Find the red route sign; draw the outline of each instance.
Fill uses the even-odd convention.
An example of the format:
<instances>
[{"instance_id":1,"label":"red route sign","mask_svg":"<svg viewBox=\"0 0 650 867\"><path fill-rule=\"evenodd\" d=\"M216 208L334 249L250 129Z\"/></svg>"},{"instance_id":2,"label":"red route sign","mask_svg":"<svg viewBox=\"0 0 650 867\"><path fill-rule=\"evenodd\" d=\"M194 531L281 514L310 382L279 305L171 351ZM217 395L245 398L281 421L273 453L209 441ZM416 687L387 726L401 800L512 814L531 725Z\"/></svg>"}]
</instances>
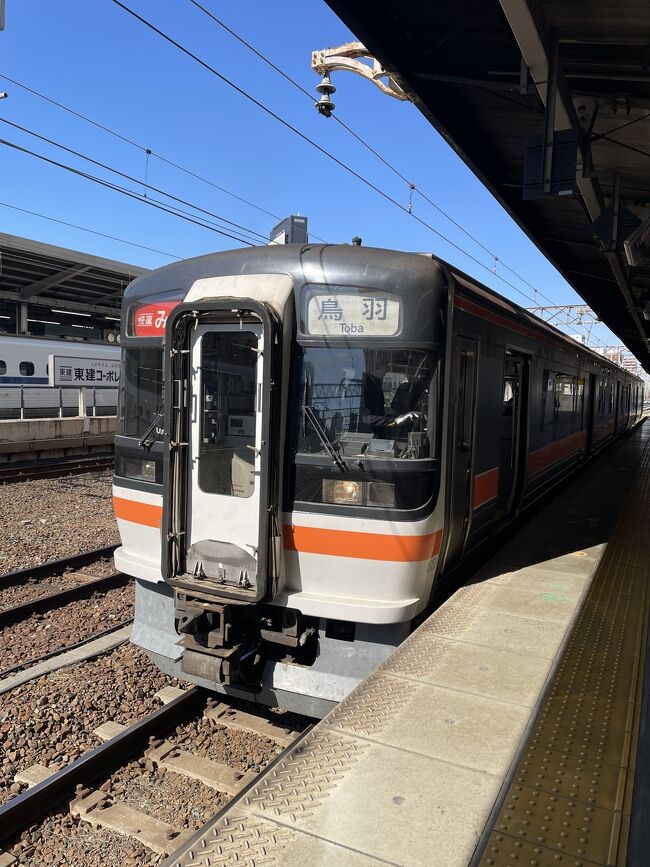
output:
<instances>
[{"instance_id":1,"label":"red route sign","mask_svg":"<svg viewBox=\"0 0 650 867\"><path fill-rule=\"evenodd\" d=\"M148 304L136 308L134 315L134 335L146 337L153 336L162 336L164 333L166 321L172 309L180 303L180 300L175 300Z\"/></svg>"}]
</instances>

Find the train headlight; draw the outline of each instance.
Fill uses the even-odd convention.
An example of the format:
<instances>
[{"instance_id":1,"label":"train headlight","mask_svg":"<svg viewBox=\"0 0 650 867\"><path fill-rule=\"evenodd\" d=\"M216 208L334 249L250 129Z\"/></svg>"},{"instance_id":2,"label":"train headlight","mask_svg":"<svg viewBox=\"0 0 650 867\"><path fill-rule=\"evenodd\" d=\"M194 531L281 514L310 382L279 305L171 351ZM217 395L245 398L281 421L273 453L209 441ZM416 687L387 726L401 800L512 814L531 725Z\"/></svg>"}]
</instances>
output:
<instances>
[{"instance_id":1,"label":"train headlight","mask_svg":"<svg viewBox=\"0 0 650 867\"><path fill-rule=\"evenodd\" d=\"M322 498L323 502L339 505L365 505L374 507L395 508L395 486L389 483L372 481L368 482L362 482L343 479L323 479L322 484Z\"/></svg>"},{"instance_id":2,"label":"train headlight","mask_svg":"<svg viewBox=\"0 0 650 867\"><path fill-rule=\"evenodd\" d=\"M356 505L363 503L363 487L364 483L348 480L332 480L324 479L322 490L323 501L335 504L344 505Z\"/></svg>"}]
</instances>

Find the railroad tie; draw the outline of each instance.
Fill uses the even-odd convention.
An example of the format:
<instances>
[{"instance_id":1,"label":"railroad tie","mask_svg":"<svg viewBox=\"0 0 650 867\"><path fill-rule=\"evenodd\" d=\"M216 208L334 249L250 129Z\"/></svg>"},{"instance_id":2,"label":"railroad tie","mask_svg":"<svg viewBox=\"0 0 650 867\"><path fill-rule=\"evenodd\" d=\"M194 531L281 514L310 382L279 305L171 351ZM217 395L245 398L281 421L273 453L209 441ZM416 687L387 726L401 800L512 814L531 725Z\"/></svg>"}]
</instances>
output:
<instances>
[{"instance_id":1,"label":"railroad tie","mask_svg":"<svg viewBox=\"0 0 650 867\"><path fill-rule=\"evenodd\" d=\"M30 788L41 783L57 772L39 764L35 764L25 769L17 772L14 776L14 781L18 783L24 783Z\"/></svg>"},{"instance_id":2,"label":"railroad tie","mask_svg":"<svg viewBox=\"0 0 650 867\"><path fill-rule=\"evenodd\" d=\"M114 721L107 721L92 731L102 741L107 742L127 729L127 726Z\"/></svg>"},{"instance_id":3,"label":"railroad tie","mask_svg":"<svg viewBox=\"0 0 650 867\"><path fill-rule=\"evenodd\" d=\"M81 820L87 822L94 828L110 829L120 834L137 840L155 853L167 856L179 846L185 844L194 834L193 829L181 831L167 823L152 817L124 803L114 801L102 791L84 790L70 805L70 813Z\"/></svg>"},{"instance_id":4,"label":"railroad tie","mask_svg":"<svg viewBox=\"0 0 650 867\"><path fill-rule=\"evenodd\" d=\"M165 686L154 694L154 698L160 701L163 705L168 704L180 696L185 694L187 690L171 686Z\"/></svg>"},{"instance_id":5,"label":"railroad tie","mask_svg":"<svg viewBox=\"0 0 650 867\"><path fill-rule=\"evenodd\" d=\"M241 772L226 765L183 750L171 741L154 741L145 753L145 758L150 765L159 767L199 781L214 790L234 796L258 775L253 772Z\"/></svg>"},{"instance_id":6,"label":"railroad tie","mask_svg":"<svg viewBox=\"0 0 650 867\"><path fill-rule=\"evenodd\" d=\"M295 740L298 733L275 724L259 716L235 709L223 703L211 704L209 700L209 705L204 713L204 718L214 724L237 728L243 730L266 737L276 742L284 748Z\"/></svg>"}]
</instances>

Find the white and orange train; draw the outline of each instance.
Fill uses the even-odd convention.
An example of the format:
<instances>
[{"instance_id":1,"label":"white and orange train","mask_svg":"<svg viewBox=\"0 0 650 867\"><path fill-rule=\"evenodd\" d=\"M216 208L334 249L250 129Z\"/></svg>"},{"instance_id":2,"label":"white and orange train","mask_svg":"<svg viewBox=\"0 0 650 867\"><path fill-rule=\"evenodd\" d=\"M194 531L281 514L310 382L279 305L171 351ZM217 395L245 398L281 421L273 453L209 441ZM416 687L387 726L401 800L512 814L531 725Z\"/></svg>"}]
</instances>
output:
<instances>
[{"instance_id":1,"label":"white and orange train","mask_svg":"<svg viewBox=\"0 0 650 867\"><path fill-rule=\"evenodd\" d=\"M122 369L114 499L122 544L115 554L116 566L137 578L134 639L163 670L215 690L321 716L398 645L429 605L439 579L548 489L642 417L643 382L431 256L349 246L286 245L218 253L171 265L136 279L125 291L122 326Z\"/></svg>"}]
</instances>

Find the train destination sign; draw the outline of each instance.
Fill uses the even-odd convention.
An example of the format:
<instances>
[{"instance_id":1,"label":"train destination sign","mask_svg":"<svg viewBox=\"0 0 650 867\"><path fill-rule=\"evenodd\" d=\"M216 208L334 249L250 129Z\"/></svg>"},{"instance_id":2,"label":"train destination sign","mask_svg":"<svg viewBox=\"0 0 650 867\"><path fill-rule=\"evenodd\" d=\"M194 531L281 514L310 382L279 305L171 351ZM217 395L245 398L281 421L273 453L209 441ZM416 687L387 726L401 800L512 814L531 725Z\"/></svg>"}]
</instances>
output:
<instances>
[{"instance_id":1,"label":"train destination sign","mask_svg":"<svg viewBox=\"0 0 650 867\"><path fill-rule=\"evenodd\" d=\"M164 336L166 322L170 312L180 303L180 300L173 300L154 303L139 306L134 313L134 332L135 336Z\"/></svg>"},{"instance_id":2,"label":"train destination sign","mask_svg":"<svg viewBox=\"0 0 650 867\"><path fill-rule=\"evenodd\" d=\"M398 333L400 326L400 309L401 303L399 299L387 293L370 293L364 294L342 293L316 293L309 298L307 310L307 332L312 335L345 336L349 335L362 336L392 336Z\"/></svg>"},{"instance_id":3,"label":"train destination sign","mask_svg":"<svg viewBox=\"0 0 650 867\"><path fill-rule=\"evenodd\" d=\"M119 385L120 367L120 359L113 359L85 357L70 357L49 355L49 384L56 387L110 387L115 388Z\"/></svg>"}]
</instances>

